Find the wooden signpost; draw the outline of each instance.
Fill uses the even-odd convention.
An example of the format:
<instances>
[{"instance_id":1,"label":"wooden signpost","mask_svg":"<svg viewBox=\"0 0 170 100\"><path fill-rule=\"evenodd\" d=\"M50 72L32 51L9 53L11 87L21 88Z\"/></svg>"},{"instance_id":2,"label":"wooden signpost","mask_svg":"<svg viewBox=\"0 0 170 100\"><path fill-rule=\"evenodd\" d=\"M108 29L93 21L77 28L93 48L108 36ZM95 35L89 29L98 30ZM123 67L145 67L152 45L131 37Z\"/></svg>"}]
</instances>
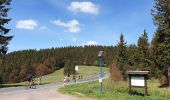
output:
<instances>
[{"instance_id":1,"label":"wooden signpost","mask_svg":"<svg viewBox=\"0 0 170 100\"><path fill-rule=\"evenodd\" d=\"M170 68L168 68L168 76L169 86L170 88Z\"/></svg>"},{"instance_id":2,"label":"wooden signpost","mask_svg":"<svg viewBox=\"0 0 170 100\"><path fill-rule=\"evenodd\" d=\"M148 73L150 71L126 71L126 74L128 74L129 80L129 93L132 93L132 88L136 87L139 88L144 88L144 95L148 95L147 87L147 83Z\"/></svg>"}]
</instances>

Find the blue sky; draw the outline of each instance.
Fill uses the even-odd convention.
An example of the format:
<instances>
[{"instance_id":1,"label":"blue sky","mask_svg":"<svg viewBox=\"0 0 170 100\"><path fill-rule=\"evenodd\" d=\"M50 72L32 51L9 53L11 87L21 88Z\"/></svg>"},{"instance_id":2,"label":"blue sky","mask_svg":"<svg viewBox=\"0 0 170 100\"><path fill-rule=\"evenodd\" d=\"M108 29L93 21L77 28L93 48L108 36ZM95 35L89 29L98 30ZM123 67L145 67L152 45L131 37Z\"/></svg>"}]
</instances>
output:
<instances>
[{"instance_id":1,"label":"blue sky","mask_svg":"<svg viewBox=\"0 0 170 100\"><path fill-rule=\"evenodd\" d=\"M9 45L9 52L13 51L27 49L38 49L56 47L68 46L72 45L76 46L85 45L95 44L100 45L116 45L119 39L121 33L123 33L127 42L127 44L136 43L139 37L143 32L145 28L149 37L150 42L156 29L153 23L152 18L150 11L152 8L155 0L13 0L11 6L12 9L10 10L9 15L12 19L7 26L13 30L10 31L10 35L15 35Z\"/></svg>"}]
</instances>

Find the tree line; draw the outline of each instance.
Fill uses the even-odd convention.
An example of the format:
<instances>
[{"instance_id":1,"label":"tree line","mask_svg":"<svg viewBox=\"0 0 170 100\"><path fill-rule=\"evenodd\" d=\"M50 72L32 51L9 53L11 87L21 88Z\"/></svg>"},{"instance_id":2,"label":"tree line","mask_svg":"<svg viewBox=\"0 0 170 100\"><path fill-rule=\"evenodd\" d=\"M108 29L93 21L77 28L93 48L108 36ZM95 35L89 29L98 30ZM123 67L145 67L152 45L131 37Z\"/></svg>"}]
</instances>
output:
<instances>
[{"instance_id":1,"label":"tree line","mask_svg":"<svg viewBox=\"0 0 170 100\"><path fill-rule=\"evenodd\" d=\"M2 83L13 82L18 82L25 81L28 74L30 73L36 76L45 75L64 67L64 74L67 75L75 74L75 70L74 69L75 65L85 65L89 66L93 65L98 66L98 54L100 50L104 51L103 58L104 63L102 64L105 66L110 66L115 61L118 66L118 67L122 72L123 75L126 70L149 70L153 76L158 76L158 72L160 72L160 70L152 60L152 50L149 41L148 43L148 39L146 31L144 29L144 33L139 37L137 45L133 44L129 45L127 45L123 34L121 34L120 39L117 45L115 46L99 46L95 45L89 46L71 46L67 47L55 48L36 50L32 49L33 50L25 50L12 52L7 54L3 56L4 59L0 61L1 66L0 67L0 80Z\"/></svg>"}]
</instances>

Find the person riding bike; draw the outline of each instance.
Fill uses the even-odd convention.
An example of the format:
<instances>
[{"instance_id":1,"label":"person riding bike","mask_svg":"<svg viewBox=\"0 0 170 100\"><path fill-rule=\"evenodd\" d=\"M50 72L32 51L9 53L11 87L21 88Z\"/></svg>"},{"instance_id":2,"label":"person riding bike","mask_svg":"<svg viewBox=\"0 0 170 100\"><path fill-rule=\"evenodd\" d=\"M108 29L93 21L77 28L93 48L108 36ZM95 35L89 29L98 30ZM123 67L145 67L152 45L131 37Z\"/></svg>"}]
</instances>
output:
<instances>
[{"instance_id":1,"label":"person riding bike","mask_svg":"<svg viewBox=\"0 0 170 100\"><path fill-rule=\"evenodd\" d=\"M29 83L29 87L31 88L33 81L33 75L31 74L30 73L27 77L27 79Z\"/></svg>"}]
</instances>

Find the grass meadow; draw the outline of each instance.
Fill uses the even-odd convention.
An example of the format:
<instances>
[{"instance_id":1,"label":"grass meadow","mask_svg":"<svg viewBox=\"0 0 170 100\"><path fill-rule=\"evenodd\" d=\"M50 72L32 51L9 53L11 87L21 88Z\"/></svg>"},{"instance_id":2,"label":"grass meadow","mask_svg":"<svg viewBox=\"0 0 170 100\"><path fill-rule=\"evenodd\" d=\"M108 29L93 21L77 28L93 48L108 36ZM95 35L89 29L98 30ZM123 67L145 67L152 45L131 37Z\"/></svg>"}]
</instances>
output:
<instances>
[{"instance_id":1,"label":"grass meadow","mask_svg":"<svg viewBox=\"0 0 170 100\"><path fill-rule=\"evenodd\" d=\"M42 76L42 84L45 84L57 82L63 82L64 75L63 74L63 69L64 71L63 67L62 69L54 71L53 73L46 75ZM97 76L99 76L99 67L97 66L87 66L81 65L79 66L78 75L82 75L83 79L86 78ZM21 82L19 83L4 84L0 84L0 88L9 87L14 87L21 86L25 85L26 82ZM108 72L109 68L105 67L103 67L103 72ZM70 81L72 78L72 76L70 76Z\"/></svg>"},{"instance_id":2,"label":"grass meadow","mask_svg":"<svg viewBox=\"0 0 170 100\"><path fill-rule=\"evenodd\" d=\"M135 92L133 95L128 93L128 82L126 81L121 82L117 83L113 83L110 79L105 79L103 82L103 90L102 95L100 95L99 88L99 83L98 81L94 82L91 82L74 85L70 85L65 87L60 88L59 91L65 94L69 94L82 97L80 96L90 97L99 100L170 100L170 88L159 88L159 82L155 80L149 81L148 82L148 90L149 96L144 96L142 95L144 91L142 90L144 89L134 88L133 89L134 93Z\"/></svg>"}]
</instances>

